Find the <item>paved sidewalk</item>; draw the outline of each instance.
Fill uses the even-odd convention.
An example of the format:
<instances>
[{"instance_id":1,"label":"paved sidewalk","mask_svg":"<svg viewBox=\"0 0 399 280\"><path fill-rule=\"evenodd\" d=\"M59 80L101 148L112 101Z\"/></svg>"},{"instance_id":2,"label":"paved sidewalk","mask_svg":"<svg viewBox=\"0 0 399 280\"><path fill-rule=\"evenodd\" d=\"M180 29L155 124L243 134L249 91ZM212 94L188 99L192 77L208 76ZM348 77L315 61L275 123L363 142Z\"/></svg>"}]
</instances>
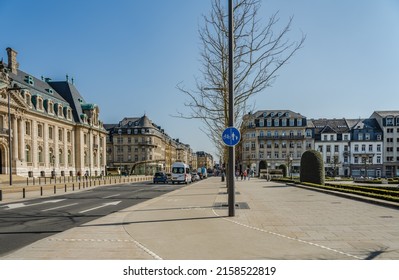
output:
<instances>
[{"instance_id":1,"label":"paved sidewalk","mask_svg":"<svg viewBox=\"0 0 399 280\"><path fill-rule=\"evenodd\" d=\"M236 209L236 217L227 217L227 207L214 207L227 201L227 190L219 178L214 177L184 187L175 191L66 231L41 240L3 257L2 259L80 259L150 259L181 260L241 259L245 260L258 259L296 260L319 259L337 260L376 259L399 259L399 210L371 204L278 183L255 179L248 181L236 181L236 202L243 206L246 202L250 209Z\"/></svg>"}]
</instances>

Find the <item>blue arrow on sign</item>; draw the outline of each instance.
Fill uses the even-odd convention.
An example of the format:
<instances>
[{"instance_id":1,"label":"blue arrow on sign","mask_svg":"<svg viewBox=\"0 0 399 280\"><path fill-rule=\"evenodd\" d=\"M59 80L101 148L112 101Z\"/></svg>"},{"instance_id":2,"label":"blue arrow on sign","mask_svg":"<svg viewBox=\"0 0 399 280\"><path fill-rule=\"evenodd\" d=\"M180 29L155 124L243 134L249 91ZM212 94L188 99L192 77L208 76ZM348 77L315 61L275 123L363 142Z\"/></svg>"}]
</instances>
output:
<instances>
[{"instance_id":1,"label":"blue arrow on sign","mask_svg":"<svg viewBox=\"0 0 399 280\"><path fill-rule=\"evenodd\" d=\"M240 140L241 136L239 131L237 128L233 127L229 127L225 129L222 134L222 139L225 145L230 146L234 146L238 144Z\"/></svg>"}]
</instances>

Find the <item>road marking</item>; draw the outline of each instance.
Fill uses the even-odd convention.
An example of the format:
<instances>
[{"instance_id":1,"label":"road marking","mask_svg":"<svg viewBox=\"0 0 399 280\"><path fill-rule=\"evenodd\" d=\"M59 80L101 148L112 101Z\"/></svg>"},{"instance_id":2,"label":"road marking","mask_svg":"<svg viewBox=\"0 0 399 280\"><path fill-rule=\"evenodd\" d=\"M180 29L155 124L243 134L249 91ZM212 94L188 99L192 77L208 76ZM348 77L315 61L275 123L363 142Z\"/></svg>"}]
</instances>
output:
<instances>
[{"instance_id":1,"label":"road marking","mask_svg":"<svg viewBox=\"0 0 399 280\"><path fill-rule=\"evenodd\" d=\"M102 198L105 199L110 198L118 196L120 196L120 194L116 194L114 195L110 195Z\"/></svg>"},{"instance_id":2,"label":"road marking","mask_svg":"<svg viewBox=\"0 0 399 280\"><path fill-rule=\"evenodd\" d=\"M111 205L115 205L114 206L119 204L122 201L117 201L113 202L105 203L99 206L92 208L81 211L78 213L84 213L95 210L101 208L106 207Z\"/></svg>"},{"instance_id":3,"label":"road marking","mask_svg":"<svg viewBox=\"0 0 399 280\"><path fill-rule=\"evenodd\" d=\"M67 207L70 206L76 205L79 203L71 203L73 204L69 204L56 207L47 209L41 210L42 212L54 210Z\"/></svg>"},{"instance_id":4,"label":"road marking","mask_svg":"<svg viewBox=\"0 0 399 280\"><path fill-rule=\"evenodd\" d=\"M51 203L55 203L60 202L66 200L64 199L59 199L57 200L49 200L37 203L30 204L22 203L17 203L4 205L4 206L9 208L5 210L15 209L24 207L33 206L44 204Z\"/></svg>"}]
</instances>

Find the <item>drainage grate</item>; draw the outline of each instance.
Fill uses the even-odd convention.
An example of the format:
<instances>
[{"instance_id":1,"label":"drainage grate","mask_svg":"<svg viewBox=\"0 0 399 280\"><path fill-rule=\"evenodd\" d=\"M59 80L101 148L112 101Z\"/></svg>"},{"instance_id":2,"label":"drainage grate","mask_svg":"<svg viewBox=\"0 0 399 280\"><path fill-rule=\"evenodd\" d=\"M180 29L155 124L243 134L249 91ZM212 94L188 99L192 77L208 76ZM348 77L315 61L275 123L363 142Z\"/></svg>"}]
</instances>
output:
<instances>
[{"instance_id":1,"label":"drainage grate","mask_svg":"<svg viewBox=\"0 0 399 280\"><path fill-rule=\"evenodd\" d=\"M393 218L393 216L380 216L380 218Z\"/></svg>"},{"instance_id":2,"label":"drainage grate","mask_svg":"<svg viewBox=\"0 0 399 280\"><path fill-rule=\"evenodd\" d=\"M250 209L248 203L244 202L236 202L235 205L235 209ZM227 208L229 207L228 203L224 202L220 202L222 203L215 203L213 206L213 208Z\"/></svg>"}]
</instances>

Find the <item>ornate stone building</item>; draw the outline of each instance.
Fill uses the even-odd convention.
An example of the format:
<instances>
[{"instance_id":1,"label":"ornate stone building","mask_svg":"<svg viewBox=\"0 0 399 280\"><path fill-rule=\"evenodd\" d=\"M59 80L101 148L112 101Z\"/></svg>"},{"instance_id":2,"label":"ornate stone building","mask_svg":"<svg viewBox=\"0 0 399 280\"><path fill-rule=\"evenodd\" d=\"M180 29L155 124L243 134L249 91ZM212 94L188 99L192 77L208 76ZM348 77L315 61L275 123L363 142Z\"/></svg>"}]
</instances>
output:
<instances>
[{"instance_id":1,"label":"ornate stone building","mask_svg":"<svg viewBox=\"0 0 399 280\"><path fill-rule=\"evenodd\" d=\"M48 77L39 79L20 70L17 60L17 51L7 47L8 61L7 65L0 61L0 174L8 174L10 169L10 155L12 166L12 173L17 175L26 176L73 176L86 173L93 176L102 174L106 164L106 156L105 152L107 132L99 118L99 109L97 105L86 103L74 85L67 77L66 81L52 81Z\"/></svg>"},{"instance_id":2,"label":"ornate stone building","mask_svg":"<svg viewBox=\"0 0 399 280\"><path fill-rule=\"evenodd\" d=\"M289 110L262 110L244 115L241 129L242 137L237 165L237 169L244 170L242 169L250 168L257 172L261 169L278 169L280 165L285 165L289 167L289 171L295 174L299 173L301 155L308 149L312 149L314 146L312 131L307 125L307 117Z\"/></svg>"},{"instance_id":3,"label":"ornate stone building","mask_svg":"<svg viewBox=\"0 0 399 280\"><path fill-rule=\"evenodd\" d=\"M117 124L105 124L105 127L108 132L107 143L107 167L119 167L123 173L132 174L152 174L156 171L163 170L170 173L172 164L177 161L184 162L188 164L192 164L192 151L189 145L180 142L179 139L173 139L159 126L155 124L145 115L141 117L126 117Z\"/></svg>"}]
</instances>

